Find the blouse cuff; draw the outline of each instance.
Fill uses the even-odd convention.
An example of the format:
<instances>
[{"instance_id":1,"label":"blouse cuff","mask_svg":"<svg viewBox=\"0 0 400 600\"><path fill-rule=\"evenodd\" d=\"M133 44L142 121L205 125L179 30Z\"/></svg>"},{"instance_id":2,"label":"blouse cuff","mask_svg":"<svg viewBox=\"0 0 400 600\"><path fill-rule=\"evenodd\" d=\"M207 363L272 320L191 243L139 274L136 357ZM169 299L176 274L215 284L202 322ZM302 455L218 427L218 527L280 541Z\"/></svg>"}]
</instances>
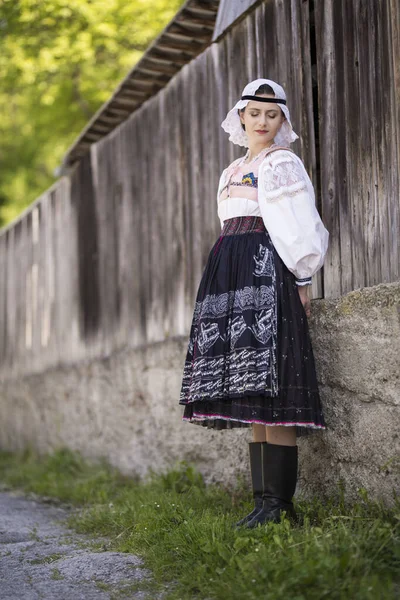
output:
<instances>
[{"instance_id":1,"label":"blouse cuff","mask_svg":"<svg viewBox=\"0 0 400 600\"><path fill-rule=\"evenodd\" d=\"M305 277L307 278L297 279L295 281L296 285L300 286L311 285L312 283L312 277Z\"/></svg>"}]
</instances>

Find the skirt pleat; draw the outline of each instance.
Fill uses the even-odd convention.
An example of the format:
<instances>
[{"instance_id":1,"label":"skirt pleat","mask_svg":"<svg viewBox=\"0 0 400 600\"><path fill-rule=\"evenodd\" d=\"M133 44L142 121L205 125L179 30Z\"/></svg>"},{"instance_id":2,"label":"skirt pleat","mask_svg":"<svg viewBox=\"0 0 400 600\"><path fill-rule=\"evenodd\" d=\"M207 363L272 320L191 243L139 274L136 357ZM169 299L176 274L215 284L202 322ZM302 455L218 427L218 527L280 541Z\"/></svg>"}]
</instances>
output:
<instances>
[{"instance_id":1,"label":"skirt pleat","mask_svg":"<svg viewBox=\"0 0 400 600\"><path fill-rule=\"evenodd\" d=\"M218 430L250 426L254 423L269 425L296 426L297 437L326 428L318 388L314 359L306 315L297 288L294 275L289 271L277 253L261 218L243 216L226 220L220 236L210 251L197 292L183 372L179 404L184 405L182 420Z\"/></svg>"}]
</instances>

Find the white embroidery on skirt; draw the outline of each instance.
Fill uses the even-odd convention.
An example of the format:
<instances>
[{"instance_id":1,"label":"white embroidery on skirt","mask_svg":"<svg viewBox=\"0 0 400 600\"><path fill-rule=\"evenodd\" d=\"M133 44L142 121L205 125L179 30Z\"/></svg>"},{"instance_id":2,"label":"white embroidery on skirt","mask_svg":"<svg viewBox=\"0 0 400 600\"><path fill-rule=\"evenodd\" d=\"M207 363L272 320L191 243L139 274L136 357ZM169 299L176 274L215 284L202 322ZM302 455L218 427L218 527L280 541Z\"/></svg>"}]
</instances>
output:
<instances>
[{"instance_id":1,"label":"white embroidery on skirt","mask_svg":"<svg viewBox=\"0 0 400 600\"><path fill-rule=\"evenodd\" d=\"M260 314L255 314L256 324L251 328L254 335L258 340L264 344L267 344L272 335L272 330L273 322L272 324L273 312L273 308L266 311L261 311Z\"/></svg>"},{"instance_id":2,"label":"white embroidery on skirt","mask_svg":"<svg viewBox=\"0 0 400 600\"><path fill-rule=\"evenodd\" d=\"M198 357L192 367L189 363L185 364L180 399L188 402L188 395L191 401L205 399L212 399L240 393L244 394L248 391L266 391L276 392L271 371L271 349L238 348L233 350L230 355L229 368L229 378L223 377L226 369L226 356L208 357Z\"/></svg>"},{"instance_id":3,"label":"white embroidery on skirt","mask_svg":"<svg viewBox=\"0 0 400 600\"><path fill-rule=\"evenodd\" d=\"M273 259L272 252L265 246L260 243L259 248L257 254L253 255L253 258L255 262L255 266L252 274L259 277L264 276L272 276L274 269Z\"/></svg>"},{"instance_id":4,"label":"white embroidery on skirt","mask_svg":"<svg viewBox=\"0 0 400 600\"><path fill-rule=\"evenodd\" d=\"M219 318L225 316L230 312L236 312L240 313L245 310L261 310L270 306L275 302L274 291L274 286L260 285L262 286L247 286L242 289L234 290L220 294L207 295L203 300L195 302L194 314L193 316L195 320L201 318Z\"/></svg>"},{"instance_id":5,"label":"white embroidery on skirt","mask_svg":"<svg viewBox=\"0 0 400 600\"><path fill-rule=\"evenodd\" d=\"M197 344L200 351L203 354L215 343L220 336L219 328L217 323L210 323L206 324L202 322L200 325L201 330L198 336L197 340Z\"/></svg>"},{"instance_id":6,"label":"white embroidery on skirt","mask_svg":"<svg viewBox=\"0 0 400 600\"><path fill-rule=\"evenodd\" d=\"M230 325L231 336L230 341L230 346L231 350L234 348L236 343L243 333L248 327L242 315L239 315L233 319Z\"/></svg>"}]
</instances>

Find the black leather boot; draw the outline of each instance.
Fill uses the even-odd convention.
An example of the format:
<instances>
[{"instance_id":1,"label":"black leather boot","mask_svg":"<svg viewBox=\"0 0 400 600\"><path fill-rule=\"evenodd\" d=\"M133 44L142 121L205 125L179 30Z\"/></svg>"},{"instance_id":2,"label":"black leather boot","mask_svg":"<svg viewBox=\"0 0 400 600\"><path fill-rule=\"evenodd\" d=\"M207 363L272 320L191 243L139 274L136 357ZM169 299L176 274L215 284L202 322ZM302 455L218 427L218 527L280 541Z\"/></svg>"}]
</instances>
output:
<instances>
[{"instance_id":1,"label":"black leather boot","mask_svg":"<svg viewBox=\"0 0 400 600\"><path fill-rule=\"evenodd\" d=\"M253 497L255 505L254 509L247 515L235 524L234 527L240 527L250 520L261 510L263 502L262 495L263 488L262 481L262 474L261 451L262 445L266 445L268 442L249 442L249 449L250 463L252 486Z\"/></svg>"},{"instance_id":2,"label":"black leather boot","mask_svg":"<svg viewBox=\"0 0 400 600\"><path fill-rule=\"evenodd\" d=\"M263 484L263 492L262 494L263 502L261 510L249 521L244 526L248 528L252 528L269 521L280 522L282 512L285 510L289 518L297 522L297 516L292 502L292 498L295 492L297 480L298 456L298 446L287 446L268 443L261 447L261 453Z\"/></svg>"}]
</instances>

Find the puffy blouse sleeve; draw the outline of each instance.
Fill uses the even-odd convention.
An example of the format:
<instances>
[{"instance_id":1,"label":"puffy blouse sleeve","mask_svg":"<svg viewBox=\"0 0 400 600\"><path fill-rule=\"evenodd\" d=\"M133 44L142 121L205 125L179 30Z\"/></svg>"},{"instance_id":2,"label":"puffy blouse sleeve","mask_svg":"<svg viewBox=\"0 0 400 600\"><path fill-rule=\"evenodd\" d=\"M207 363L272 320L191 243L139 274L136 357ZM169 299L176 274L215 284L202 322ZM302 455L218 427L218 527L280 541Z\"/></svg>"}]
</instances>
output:
<instances>
[{"instance_id":1,"label":"puffy blouse sleeve","mask_svg":"<svg viewBox=\"0 0 400 600\"><path fill-rule=\"evenodd\" d=\"M286 266L295 276L297 285L306 285L311 283L312 276L322 267L328 246L329 234L322 222L316 207L314 189L303 164L292 152L283 150L273 152L270 156L266 157L260 166L258 181L258 198L261 214L266 228L277 252Z\"/></svg>"}]
</instances>

